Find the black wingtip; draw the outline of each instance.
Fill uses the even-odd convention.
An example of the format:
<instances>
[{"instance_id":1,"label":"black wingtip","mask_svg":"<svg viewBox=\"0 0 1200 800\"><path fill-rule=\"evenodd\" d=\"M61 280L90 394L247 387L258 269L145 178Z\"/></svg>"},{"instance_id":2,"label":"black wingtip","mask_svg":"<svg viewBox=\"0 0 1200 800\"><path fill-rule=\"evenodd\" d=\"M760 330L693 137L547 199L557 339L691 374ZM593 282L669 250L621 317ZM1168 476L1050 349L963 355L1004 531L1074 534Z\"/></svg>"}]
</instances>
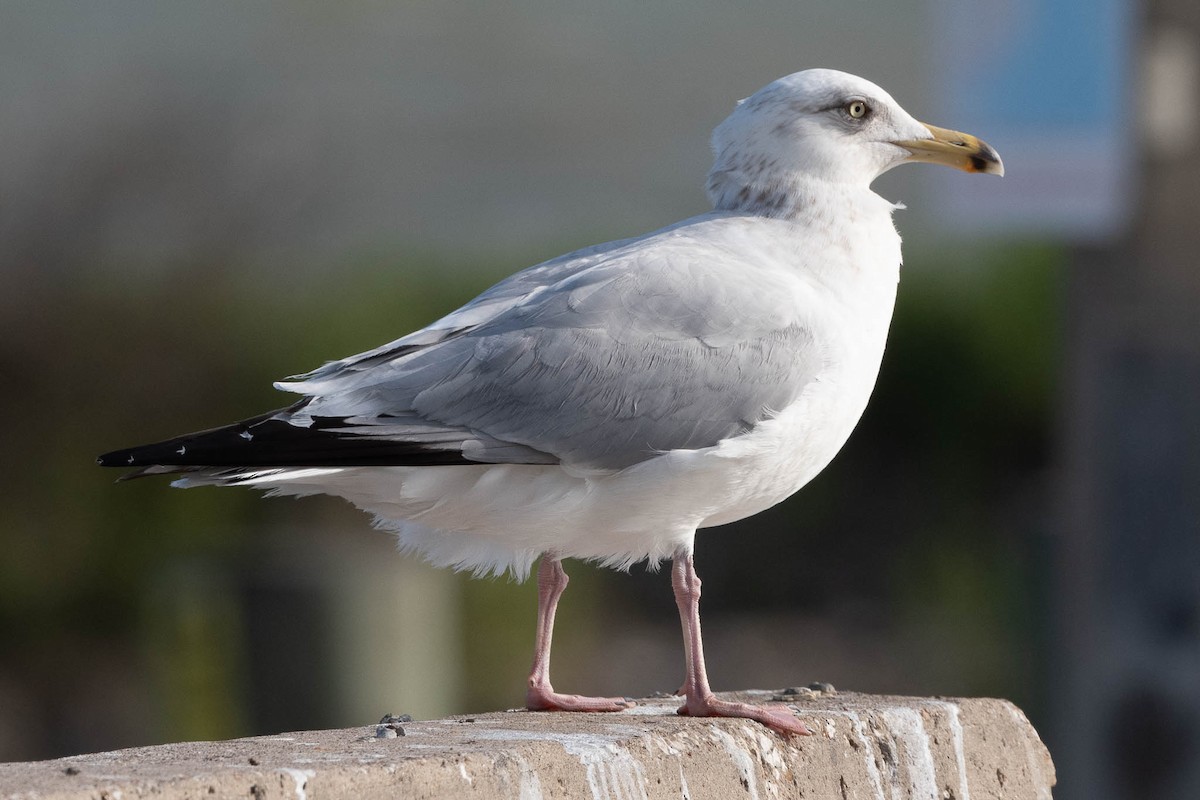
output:
<instances>
[{"instance_id":1,"label":"black wingtip","mask_svg":"<svg viewBox=\"0 0 1200 800\"><path fill-rule=\"evenodd\" d=\"M337 418L317 418L308 426L293 425L279 417L295 408L273 412L241 422L164 441L105 453L96 460L101 467L154 468L149 472L135 471L130 477L200 468L399 466L468 465L481 463L466 458L458 446L438 447L421 443L347 434L339 430L344 420Z\"/></svg>"},{"instance_id":2,"label":"black wingtip","mask_svg":"<svg viewBox=\"0 0 1200 800\"><path fill-rule=\"evenodd\" d=\"M103 454L96 458L96 465L103 467L129 467L138 466L137 462L132 449L124 449Z\"/></svg>"},{"instance_id":3,"label":"black wingtip","mask_svg":"<svg viewBox=\"0 0 1200 800\"><path fill-rule=\"evenodd\" d=\"M138 468L131 450L121 450L104 454L96 458L96 465L103 467L127 468L132 470L116 478L115 483L119 483L136 478L143 477L149 474L145 468Z\"/></svg>"}]
</instances>

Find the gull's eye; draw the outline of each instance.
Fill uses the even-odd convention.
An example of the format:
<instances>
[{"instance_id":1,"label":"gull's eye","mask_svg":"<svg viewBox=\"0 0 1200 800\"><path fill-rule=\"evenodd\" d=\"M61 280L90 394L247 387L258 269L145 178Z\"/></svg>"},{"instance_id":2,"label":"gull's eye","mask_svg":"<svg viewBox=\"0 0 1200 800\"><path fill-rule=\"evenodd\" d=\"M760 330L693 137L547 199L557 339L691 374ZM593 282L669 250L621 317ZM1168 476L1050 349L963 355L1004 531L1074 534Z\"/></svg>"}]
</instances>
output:
<instances>
[{"instance_id":1,"label":"gull's eye","mask_svg":"<svg viewBox=\"0 0 1200 800\"><path fill-rule=\"evenodd\" d=\"M846 113L853 119L862 119L866 117L870 109L864 101L860 100L853 100L846 104L845 109Z\"/></svg>"}]
</instances>

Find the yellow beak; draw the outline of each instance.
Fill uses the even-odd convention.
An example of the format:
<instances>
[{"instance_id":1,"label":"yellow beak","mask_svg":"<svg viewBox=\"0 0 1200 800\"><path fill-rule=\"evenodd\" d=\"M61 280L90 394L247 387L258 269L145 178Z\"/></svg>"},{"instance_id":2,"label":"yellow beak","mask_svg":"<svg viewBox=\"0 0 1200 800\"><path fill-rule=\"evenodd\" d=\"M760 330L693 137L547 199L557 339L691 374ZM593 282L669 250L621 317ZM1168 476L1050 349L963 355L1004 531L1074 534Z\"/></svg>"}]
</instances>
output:
<instances>
[{"instance_id":1,"label":"yellow beak","mask_svg":"<svg viewBox=\"0 0 1200 800\"><path fill-rule=\"evenodd\" d=\"M933 137L929 139L900 140L893 143L912 153L906 161L936 163L966 171L1004 176L1003 164L998 154L991 146L972 135L925 124Z\"/></svg>"}]
</instances>

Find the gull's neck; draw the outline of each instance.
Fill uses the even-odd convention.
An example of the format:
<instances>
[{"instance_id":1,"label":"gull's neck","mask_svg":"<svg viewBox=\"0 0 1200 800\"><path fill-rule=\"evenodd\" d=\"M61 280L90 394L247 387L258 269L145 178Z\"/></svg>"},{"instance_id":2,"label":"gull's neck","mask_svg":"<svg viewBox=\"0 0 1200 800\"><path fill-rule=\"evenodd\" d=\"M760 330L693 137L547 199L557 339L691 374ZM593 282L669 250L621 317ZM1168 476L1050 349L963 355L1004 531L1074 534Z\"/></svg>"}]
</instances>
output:
<instances>
[{"instance_id":1,"label":"gull's neck","mask_svg":"<svg viewBox=\"0 0 1200 800\"><path fill-rule=\"evenodd\" d=\"M798 219L813 213L820 215L832 203L886 210L889 214L895 207L871 190L870 185L826 180L807 175L770 170L761 165L753 170L735 166L722 166L717 164L708 175L707 191L716 211L748 214L780 219Z\"/></svg>"},{"instance_id":2,"label":"gull's neck","mask_svg":"<svg viewBox=\"0 0 1200 800\"><path fill-rule=\"evenodd\" d=\"M901 262L900 242L891 215L899 207L874 192L867 183L828 180L779 170L759 169L749 176L746 171L714 168L709 177L709 192L717 214L757 218L774 223L770 227L780 233L783 240L798 248L787 260L809 280L826 287L831 294L844 298L849 305L878 308L885 327L891 311Z\"/></svg>"}]
</instances>

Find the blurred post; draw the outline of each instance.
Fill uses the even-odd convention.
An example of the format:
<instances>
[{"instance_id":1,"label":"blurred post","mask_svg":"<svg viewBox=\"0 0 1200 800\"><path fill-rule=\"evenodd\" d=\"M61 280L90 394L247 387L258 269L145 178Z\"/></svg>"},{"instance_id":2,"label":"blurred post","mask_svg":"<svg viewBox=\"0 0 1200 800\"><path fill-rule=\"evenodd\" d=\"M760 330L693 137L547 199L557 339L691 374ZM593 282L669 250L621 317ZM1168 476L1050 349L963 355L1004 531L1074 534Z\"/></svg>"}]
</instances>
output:
<instances>
[{"instance_id":1,"label":"blurred post","mask_svg":"<svg viewBox=\"0 0 1200 800\"><path fill-rule=\"evenodd\" d=\"M1064 395L1063 482L1064 537L1058 569L1060 583L1058 725L1053 737L1063 799L1200 797L1200 622L1200 210L1200 7L1192 0L1145 0L1139 79L1127 113L1138 122L1140 159L1134 221L1125 240L1109 250L1079 252L1071 276Z\"/></svg>"}]
</instances>

